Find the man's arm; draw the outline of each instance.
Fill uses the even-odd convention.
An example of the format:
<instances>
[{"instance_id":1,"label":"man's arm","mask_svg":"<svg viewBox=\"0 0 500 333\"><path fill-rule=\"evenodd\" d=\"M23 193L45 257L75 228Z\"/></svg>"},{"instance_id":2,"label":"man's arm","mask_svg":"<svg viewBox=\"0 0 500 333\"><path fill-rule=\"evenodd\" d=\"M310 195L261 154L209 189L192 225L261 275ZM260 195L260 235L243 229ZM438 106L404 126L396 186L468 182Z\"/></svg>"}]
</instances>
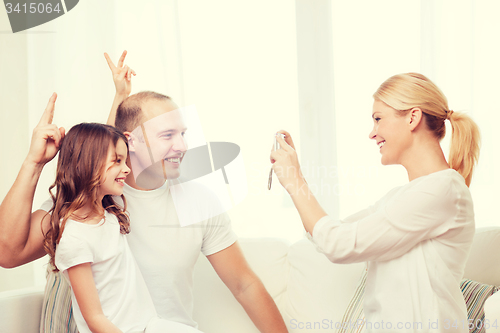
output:
<instances>
[{"instance_id":1,"label":"man's arm","mask_svg":"<svg viewBox=\"0 0 500 333\"><path fill-rule=\"evenodd\" d=\"M9 268L18 266L41 257L45 254L43 247L42 218L44 223L44 231L48 226L49 218L44 218L46 212L38 211L31 213L35 189L44 165L56 155L65 133L64 129L52 124L55 103L57 95L53 93L39 123L34 129L29 152L13 185L0 205L0 267Z\"/></svg>"},{"instance_id":2,"label":"man's arm","mask_svg":"<svg viewBox=\"0 0 500 333\"><path fill-rule=\"evenodd\" d=\"M260 332L265 333L271 333L288 332L285 323L272 298L269 294L260 280L249 266L237 242L223 250L214 254L207 256L208 259L221 279L230 290L238 301L243 307Z\"/></svg>"},{"instance_id":3,"label":"man's arm","mask_svg":"<svg viewBox=\"0 0 500 333\"><path fill-rule=\"evenodd\" d=\"M124 66L124 61L127 53L126 49L122 54L116 66L114 64L107 53L104 53L105 58L112 73L114 84L115 84L116 92L107 122L108 125L114 126L116 116L116 112L120 103L124 100L130 95L131 91L131 79L132 75L136 75L135 71L128 66Z\"/></svg>"}]
</instances>

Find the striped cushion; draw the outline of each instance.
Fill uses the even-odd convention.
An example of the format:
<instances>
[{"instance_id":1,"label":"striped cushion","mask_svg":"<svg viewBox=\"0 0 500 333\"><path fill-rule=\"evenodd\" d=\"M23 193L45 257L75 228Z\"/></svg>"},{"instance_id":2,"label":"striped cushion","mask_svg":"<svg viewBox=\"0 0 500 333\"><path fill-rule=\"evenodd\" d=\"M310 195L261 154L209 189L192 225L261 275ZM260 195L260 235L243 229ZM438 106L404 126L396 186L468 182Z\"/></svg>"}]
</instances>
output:
<instances>
[{"instance_id":1,"label":"striped cushion","mask_svg":"<svg viewBox=\"0 0 500 333\"><path fill-rule=\"evenodd\" d=\"M40 322L40 333L79 333L73 317L71 302L71 292L70 285L60 272L54 273L49 265L47 273L47 283L45 289Z\"/></svg>"},{"instance_id":2,"label":"striped cushion","mask_svg":"<svg viewBox=\"0 0 500 333\"><path fill-rule=\"evenodd\" d=\"M484 284L467 279L463 279L460 285L466 304L469 322L471 323L469 333L486 333L483 323L485 319L484 304L488 298L500 289L500 287ZM365 270L360 280L360 282L347 308L342 320L342 326L338 332L341 333L357 333L362 332L365 321L363 310L364 291L366 282L367 271Z\"/></svg>"},{"instance_id":3,"label":"striped cushion","mask_svg":"<svg viewBox=\"0 0 500 333\"><path fill-rule=\"evenodd\" d=\"M460 286L465 299L467 308L469 321L472 323L469 327L473 326L469 333L482 333L486 332L484 325L483 325L485 318L484 305L487 299L497 291L500 289L500 287L484 284L467 279L463 279Z\"/></svg>"}]
</instances>

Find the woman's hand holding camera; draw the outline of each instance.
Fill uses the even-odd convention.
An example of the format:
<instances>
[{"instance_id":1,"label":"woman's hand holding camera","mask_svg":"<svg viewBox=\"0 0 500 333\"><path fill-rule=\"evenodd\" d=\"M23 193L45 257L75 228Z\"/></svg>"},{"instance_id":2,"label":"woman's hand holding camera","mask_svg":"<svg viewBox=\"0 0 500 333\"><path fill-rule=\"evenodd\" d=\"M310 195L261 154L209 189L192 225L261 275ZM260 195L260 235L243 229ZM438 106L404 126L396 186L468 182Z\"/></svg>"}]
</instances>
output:
<instances>
[{"instance_id":1,"label":"woman's hand holding camera","mask_svg":"<svg viewBox=\"0 0 500 333\"><path fill-rule=\"evenodd\" d=\"M276 139L280 146L280 149L271 151L270 159L273 164L272 167L281 184L290 194L294 191L299 190L304 183L306 183L300 169L298 158L293 141L289 133L281 129L276 135ZM285 138L283 140L282 136L277 134L284 134Z\"/></svg>"}]
</instances>

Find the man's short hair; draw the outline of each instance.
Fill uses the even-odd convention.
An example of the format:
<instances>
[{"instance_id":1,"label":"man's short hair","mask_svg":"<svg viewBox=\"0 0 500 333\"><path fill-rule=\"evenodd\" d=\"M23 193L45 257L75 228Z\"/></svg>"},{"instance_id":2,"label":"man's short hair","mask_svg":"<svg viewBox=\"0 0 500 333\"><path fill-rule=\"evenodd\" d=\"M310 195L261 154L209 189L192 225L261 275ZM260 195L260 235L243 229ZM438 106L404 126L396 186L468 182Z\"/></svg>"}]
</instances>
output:
<instances>
[{"instance_id":1,"label":"man's short hair","mask_svg":"<svg viewBox=\"0 0 500 333\"><path fill-rule=\"evenodd\" d=\"M129 133L143 123L143 113L142 108L147 101L152 100L166 101L171 99L170 97L162 94L151 91L143 91L130 96L123 101L118 107L115 119L115 126L121 133L128 131Z\"/></svg>"}]
</instances>

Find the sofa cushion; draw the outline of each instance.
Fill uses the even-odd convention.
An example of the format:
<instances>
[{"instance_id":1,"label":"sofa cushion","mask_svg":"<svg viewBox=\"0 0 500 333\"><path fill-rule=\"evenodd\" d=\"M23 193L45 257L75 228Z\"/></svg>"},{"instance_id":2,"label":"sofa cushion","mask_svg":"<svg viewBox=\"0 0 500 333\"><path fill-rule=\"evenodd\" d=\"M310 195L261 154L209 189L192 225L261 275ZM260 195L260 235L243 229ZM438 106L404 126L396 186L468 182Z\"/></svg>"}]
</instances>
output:
<instances>
[{"instance_id":1,"label":"sofa cushion","mask_svg":"<svg viewBox=\"0 0 500 333\"><path fill-rule=\"evenodd\" d=\"M21 289L17 290L0 292L0 332L21 332L25 333L38 332L39 328L39 322L43 296L43 291L42 287L31 287L29 288Z\"/></svg>"},{"instance_id":2,"label":"sofa cushion","mask_svg":"<svg viewBox=\"0 0 500 333\"><path fill-rule=\"evenodd\" d=\"M365 263L344 265L331 263L323 254L317 251L315 246L306 238L290 246L288 257L289 269L286 295L281 306L282 314L290 332L336 332L351 297L358 284L360 276L365 268Z\"/></svg>"},{"instance_id":3,"label":"sofa cushion","mask_svg":"<svg viewBox=\"0 0 500 333\"><path fill-rule=\"evenodd\" d=\"M500 227L489 227L487 228L480 228L476 230L473 242L467 263L465 269L464 278L482 282L482 283L500 286L500 265L491 263L500 263Z\"/></svg>"},{"instance_id":4,"label":"sofa cushion","mask_svg":"<svg viewBox=\"0 0 500 333\"><path fill-rule=\"evenodd\" d=\"M500 291L498 291L486 300L484 310L485 308L485 327L488 333L500 333Z\"/></svg>"},{"instance_id":5,"label":"sofa cushion","mask_svg":"<svg viewBox=\"0 0 500 333\"><path fill-rule=\"evenodd\" d=\"M200 330L207 333L258 333L259 331L252 322L242 307L217 275L207 258L201 254L195 267L194 278L194 311L193 318L199 325ZM247 261L252 269L261 280L269 293L275 300L278 306L286 289L287 255L289 247L288 242L281 239L240 239L238 242Z\"/></svg>"},{"instance_id":6,"label":"sofa cushion","mask_svg":"<svg viewBox=\"0 0 500 333\"><path fill-rule=\"evenodd\" d=\"M77 333L78 331L73 315L71 304L71 289L69 284L60 272L53 272L49 264L47 274L47 281L43 298L40 325L40 333Z\"/></svg>"},{"instance_id":7,"label":"sofa cushion","mask_svg":"<svg viewBox=\"0 0 500 333\"><path fill-rule=\"evenodd\" d=\"M463 293L467 308L468 314L470 333L482 333L486 332L484 306L487 299L497 291L499 290L499 287L482 283L468 279L463 279L460 286Z\"/></svg>"}]
</instances>

